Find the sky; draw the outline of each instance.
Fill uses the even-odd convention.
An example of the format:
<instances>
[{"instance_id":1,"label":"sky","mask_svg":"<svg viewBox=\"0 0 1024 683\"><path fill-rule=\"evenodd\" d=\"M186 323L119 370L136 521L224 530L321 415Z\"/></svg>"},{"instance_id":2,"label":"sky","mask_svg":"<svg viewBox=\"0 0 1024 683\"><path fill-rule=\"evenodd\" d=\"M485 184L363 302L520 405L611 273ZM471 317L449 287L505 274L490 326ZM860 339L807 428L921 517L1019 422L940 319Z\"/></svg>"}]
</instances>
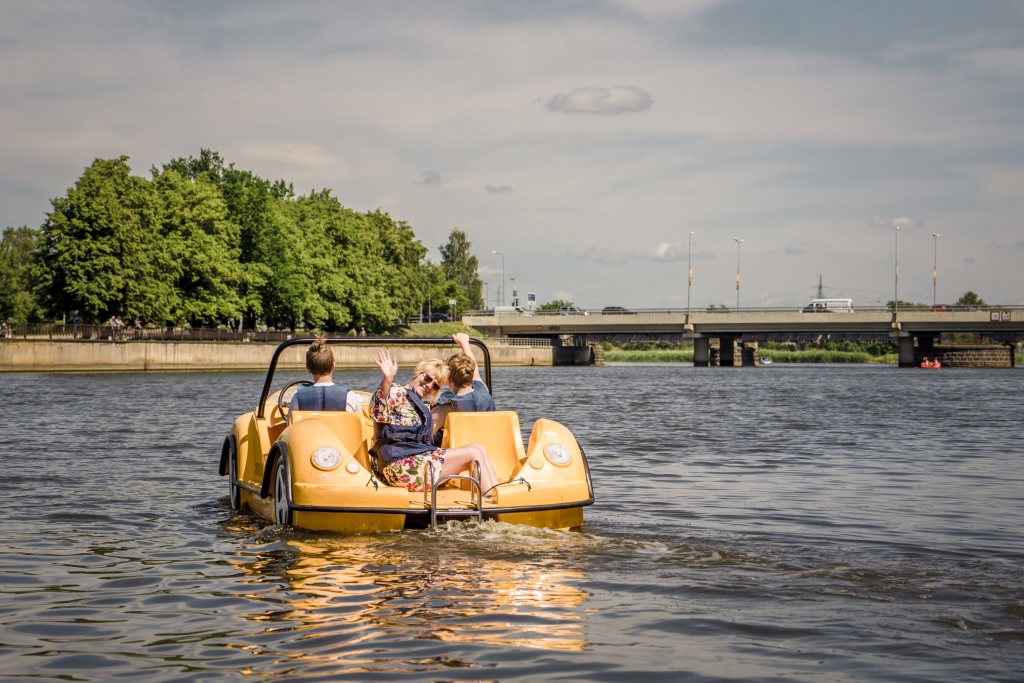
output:
<instances>
[{"instance_id":1,"label":"sky","mask_svg":"<svg viewBox=\"0 0 1024 683\"><path fill-rule=\"evenodd\" d=\"M936 238L939 302L952 302L969 288L991 302L1024 304L1024 2L753 0L568 0L548 2L265 2L0 0L0 226L41 225L52 198L63 194L94 159L128 155L135 174L206 147L265 178L292 181L298 192L327 188L354 210L382 209L411 225L433 256L455 226L469 234L492 299L505 276L542 302L561 297L583 306L686 307L688 254L693 263L692 305L736 304L736 266L740 257L742 306L798 306L813 298L821 275L828 295L870 306L893 299L897 230L900 299L931 303Z\"/></svg>"}]
</instances>

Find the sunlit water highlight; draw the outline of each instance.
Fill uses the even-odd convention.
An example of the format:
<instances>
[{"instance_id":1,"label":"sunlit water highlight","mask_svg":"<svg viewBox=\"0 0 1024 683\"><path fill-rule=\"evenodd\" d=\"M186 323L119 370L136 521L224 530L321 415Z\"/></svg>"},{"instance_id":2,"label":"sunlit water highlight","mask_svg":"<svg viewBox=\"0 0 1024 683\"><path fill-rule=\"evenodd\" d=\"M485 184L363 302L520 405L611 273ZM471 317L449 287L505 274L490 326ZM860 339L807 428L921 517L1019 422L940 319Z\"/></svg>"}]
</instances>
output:
<instances>
[{"instance_id":1,"label":"sunlit water highlight","mask_svg":"<svg viewBox=\"0 0 1024 683\"><path fill-rule=\"evenodd\" d=\"M537 417L555 418L572 428L590 456L597 496L582 532L560 532L497 524L452 524L442 530L348 537L278 527L226 508L226 481L215 474L220 445L231 419L254 403L263 377L258 374L0 375L3 408L0 480L0 677L72 680L681 680L692 679L893 680L1019 680L1024 660L1024 479L1021 371L905 371L882 367L794 367L711 369L667 366L495 370L498 406L518 408L526 434ZM369 388L373 372L343 374L352 385Z\"/></svg>"}]
</instances>

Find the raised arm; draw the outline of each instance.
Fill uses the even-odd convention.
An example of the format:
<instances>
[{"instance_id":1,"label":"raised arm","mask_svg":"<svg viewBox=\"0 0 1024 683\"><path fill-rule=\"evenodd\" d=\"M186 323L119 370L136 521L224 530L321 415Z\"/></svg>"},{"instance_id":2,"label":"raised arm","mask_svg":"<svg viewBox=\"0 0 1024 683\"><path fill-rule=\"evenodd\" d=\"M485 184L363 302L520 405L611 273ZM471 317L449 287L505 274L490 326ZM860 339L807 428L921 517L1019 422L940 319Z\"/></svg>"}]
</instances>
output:
<instances>
[{"instance_id":1,"label":"raised arm","mask_svg":"<svg viewBox=\"0 0 1024 683\"><path fill-rule=\"evenodd\" d=\"M478 364L475 359L469 340L469 336L464 333L457 333L452 335L452 338L455 343L459 345L463 353L473 359L474 365L474 370L473 381L482 381Z\"/></svg>"},{"instance_id":2,"label":"raised arm","mask_svg":"<svg viewBox=\"0 0 1024 683\"><path fill-rule=\"evenodd\" d=\"M374 362L380 370L382 375L380 387L380 396L385 399L388 395L398 368L396 360L391 355L387 349L379 349Z\"/></svg>"}]
</instances>

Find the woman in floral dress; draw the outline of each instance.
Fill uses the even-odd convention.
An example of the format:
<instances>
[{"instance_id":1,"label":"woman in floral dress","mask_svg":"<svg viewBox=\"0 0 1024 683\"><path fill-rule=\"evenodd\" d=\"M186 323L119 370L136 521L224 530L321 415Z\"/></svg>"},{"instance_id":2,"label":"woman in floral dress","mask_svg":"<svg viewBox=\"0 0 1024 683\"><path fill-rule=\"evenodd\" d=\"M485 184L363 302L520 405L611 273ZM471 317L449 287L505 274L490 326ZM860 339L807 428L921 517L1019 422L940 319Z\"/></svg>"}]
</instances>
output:
<instances>
[{"instance_id":1,"label":"woman in floral dress","mask_svg":"<svg viewBox=\"0 0 1024 683\"><path fill-rule=\"evenodd\" d=\"M374 449L380 461L381 475L390 486L405 486L410 491L429 490L434 482L428 481L427 462L434 463L434 477L458 473L470 469L474 459L480 463L481 485L484 492L488 491L500 483L483 445L473 444L447 449L437 448L433 442L432 415L422 399L436 395L447 380L448 371L444 362L438 359L423 361L416 366L411 380L403 387L392 383L399 367L387 349L380 349L374 362L382 372L381 385L372 397L370 413L377 427ZM484 499L496 502L496 488Z\"/></svg>"}]
</instances>

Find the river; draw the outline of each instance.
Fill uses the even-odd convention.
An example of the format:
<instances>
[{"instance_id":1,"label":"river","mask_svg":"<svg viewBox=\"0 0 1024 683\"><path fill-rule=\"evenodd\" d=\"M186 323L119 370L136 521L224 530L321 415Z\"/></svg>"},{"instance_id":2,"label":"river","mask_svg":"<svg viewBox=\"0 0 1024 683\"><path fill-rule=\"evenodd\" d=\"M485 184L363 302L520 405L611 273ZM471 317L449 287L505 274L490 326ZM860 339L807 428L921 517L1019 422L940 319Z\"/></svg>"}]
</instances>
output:
<instances>
[{"instance_id":1,"label":"river","mask_svg":"<svg viewBox=\"0 0 1024 683\"><path fill-rule=\"evenodd\" d=\"M216 474L220 445L232 419L255 404L263 378L259 373L75 375L0 375L2 423L0 485L0 678L89 681L325 680L428 681L588 680L1018 681L1024 668L1024 436L1021 402L1024 373L1014 370L903 370L881 366L782 366L734 369L661 364L606 367L495 369L497 405L518 410L526 433L539 416L569 425L588 452L597 496L581 531L558 532L490 523L350 538L279 527L227 508L227 482ZM377 381L374 372L339 372L336 377L363 389Z\"/></svg>"}]
</instances>

